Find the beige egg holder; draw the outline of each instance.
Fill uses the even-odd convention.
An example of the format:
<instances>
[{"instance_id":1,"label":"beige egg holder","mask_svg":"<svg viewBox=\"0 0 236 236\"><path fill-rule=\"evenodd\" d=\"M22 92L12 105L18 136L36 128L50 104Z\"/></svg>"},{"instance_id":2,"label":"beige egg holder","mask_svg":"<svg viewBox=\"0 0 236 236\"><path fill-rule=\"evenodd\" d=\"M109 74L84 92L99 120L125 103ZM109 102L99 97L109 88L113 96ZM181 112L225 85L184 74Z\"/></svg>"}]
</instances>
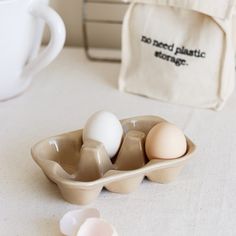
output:
<instances>
[{"instance_id":1,"label":"beige egg holder","mask_svg":"<svg viewBox=\"0 0 236 236\"><path fill-rule=\"evenodd\" d=\"M169 160L163 160L157 159L149 161L146 156L145 151L145 139L150 129L158 123L165 121L161 118L154 116L145 116L126 119L121 121L124 132L122 143L119 151L116 157L111 160L105 150L104 146L100 143L92 140L82 144L82 130L80 130L49 138L40 142L33 147L31 151L33 158L50 180L57 184L65 200L72 203L83 205L92 202L99 194L103 187L112 192L121 193L128 193L134 191L140 184L143 180L145 176L151 181L159 183L168 183L176 179L186 162L192 155L196 148L190 139L187 138L188 148L186 154L180 158Z\"/></svg>"}]
</instances>

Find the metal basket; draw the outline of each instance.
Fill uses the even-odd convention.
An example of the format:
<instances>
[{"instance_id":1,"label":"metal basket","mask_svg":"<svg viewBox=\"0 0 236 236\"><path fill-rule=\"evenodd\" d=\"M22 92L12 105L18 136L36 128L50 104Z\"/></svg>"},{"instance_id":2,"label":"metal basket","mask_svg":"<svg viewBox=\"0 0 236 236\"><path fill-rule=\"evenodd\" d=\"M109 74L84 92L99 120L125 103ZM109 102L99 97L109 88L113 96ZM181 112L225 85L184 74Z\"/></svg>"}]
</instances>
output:
<instances>
[{"instance_id":1,"label":"metal basket","mask_svg":"<svg viewBox=\"0 0 236 236\"><path fill-rule=\"evenodd\" d=\"M82 18L83 24L82 23L83 34L84 46L86 55L88 59L93 61L110 62L118 63L121 62L121 59L119 58L105 57L97 57L91 54L90 52L89 37L87 24L90 23L96 24L121 25L123 21L121 18L121 20L117 20L97 19L89 19L88 16L88 4L98 4L117 5L128 5L128 3L124 2L121 0L83 0L83 14Z\"/></svg>"}]
</instances>

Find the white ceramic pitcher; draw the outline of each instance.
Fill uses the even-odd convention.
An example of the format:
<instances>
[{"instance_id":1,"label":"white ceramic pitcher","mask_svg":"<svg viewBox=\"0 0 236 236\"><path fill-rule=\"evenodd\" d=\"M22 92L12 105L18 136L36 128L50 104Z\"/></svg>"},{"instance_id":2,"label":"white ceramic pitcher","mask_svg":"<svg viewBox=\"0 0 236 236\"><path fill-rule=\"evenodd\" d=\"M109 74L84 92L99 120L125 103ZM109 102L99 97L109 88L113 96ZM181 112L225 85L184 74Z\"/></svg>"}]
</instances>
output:
<instances>
[{"instance_id":1,"label":"white ceramic pitcher","mask_svg":"<svg viewBox=\"0 0 236 236\"><path fill-rule=\"evenodd\" d=\"M0 0L0 101L7 100L20 94L30 85L32 77L55 59L64 46L65 38L65 29L63 21L55 11L48 6L48 0ZM40 46L45 22L49 27L51 38L47 47L39 54L38 53Z\"/></svg>"}]
</instances>

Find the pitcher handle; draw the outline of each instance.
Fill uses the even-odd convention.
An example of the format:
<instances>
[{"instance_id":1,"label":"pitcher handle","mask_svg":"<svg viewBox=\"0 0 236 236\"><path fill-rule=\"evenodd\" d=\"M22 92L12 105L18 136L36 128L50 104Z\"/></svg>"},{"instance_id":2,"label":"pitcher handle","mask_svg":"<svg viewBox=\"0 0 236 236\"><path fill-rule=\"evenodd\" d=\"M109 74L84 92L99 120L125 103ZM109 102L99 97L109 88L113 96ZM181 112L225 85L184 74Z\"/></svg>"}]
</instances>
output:
<instances>
[{"instance_id":1,"label":"pitcher handle","mask_svg":"<svg viewBox=\"0 0 236 236\"><path fill-rule=\"evenodd\" d=\"M43 20L44 20L49 27L50 33L50 41L46 48L34 59L27 64L24 69L22 74L22 78L31 78L48 65L56 58L61 51L64 45L65 41L66 34L64 22L63 21L59 15L53 9L46 5L37 4L33 4L30 9L30 13L34 16Z\"/></svg>"}]
</instances>

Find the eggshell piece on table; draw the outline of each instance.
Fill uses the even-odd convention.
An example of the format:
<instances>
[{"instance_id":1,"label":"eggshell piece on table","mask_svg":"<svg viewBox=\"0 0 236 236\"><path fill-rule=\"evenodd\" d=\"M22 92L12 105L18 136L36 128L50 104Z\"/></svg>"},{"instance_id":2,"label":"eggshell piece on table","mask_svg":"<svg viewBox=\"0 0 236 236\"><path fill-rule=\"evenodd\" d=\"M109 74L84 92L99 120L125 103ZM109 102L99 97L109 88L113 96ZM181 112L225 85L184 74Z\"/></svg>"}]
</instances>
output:
<instances>
[{"instance_id":1,"label":"eggshell piece on table","mask_svg":"<svg viewBox=\"0 0 236 236\"><path fill-rule=\"evenodd\" d=\"M122 126L120 122L115 115L109 112L103 111L99 111L92 115L87 121L83 131L83 142L85 142L90 139L95 140L101 142L104 146L110 158L114 157L118 151L121 143L123 134L123 130Z\"/></svg>"},{"instance_id":2,"label":"eggshell piece on table","mask_svg":"<svg viewBox=\"0 0 236 236\"><path fill-rule=\"evenodd\" d=\"M60 221L60 229L61 233L67 236L72 236L76 235L77 232L81 225L89 218L99 218L100 216L100 214L98 210L93 208L87 208L89 209L80 210L76 210L70 211L65 214Z\"/></svg>"},{"instance_id":3,"label":"eggshell piece on table","mask_svg":"<svg viewBox=\"0 0 236 236\"><path fill-rule=\"evenodd\" d=\"M118 235L114 227L110 224L104 220L99 218L88 218L80 228L77 233L76 236L118 236Z\"/></svg>"},{"instance_id":4,"label":"eggshell piece on table","mask_svg":"<svg viewBox=\"0 0 236 236\"><path fill-rule=\"evenodd\" d=\"M161 122L154 126L149 132L146 139L145 146L146 153L149 160L154 159L173 159L178 158L182 156L186 153L187 149L187 142L184 134L179 128L174 125L167 122Z\"/></svg>"}]
</instances>

